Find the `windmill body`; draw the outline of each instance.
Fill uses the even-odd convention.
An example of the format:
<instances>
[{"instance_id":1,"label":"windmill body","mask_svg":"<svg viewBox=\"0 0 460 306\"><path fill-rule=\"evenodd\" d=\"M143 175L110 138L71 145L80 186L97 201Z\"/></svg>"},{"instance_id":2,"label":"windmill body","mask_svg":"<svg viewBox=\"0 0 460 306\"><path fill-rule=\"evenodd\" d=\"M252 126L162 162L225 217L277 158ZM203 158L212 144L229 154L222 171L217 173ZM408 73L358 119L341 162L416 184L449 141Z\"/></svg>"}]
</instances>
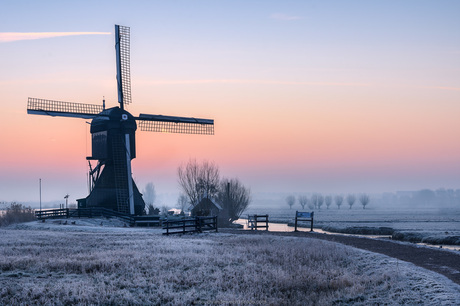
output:
<instances>
[{"instance_id":1,"label":"windmill body","mask_svg":"<svg viewBox=\"0 0 460 306\"><path fill-rule=\"evenodd\" d=\"M86 159L99 161L96 168L90 171L90 193L88 197L79 200L80 206L93 207L103 207L127 214L142 214L145 204L131 176L131 160L136 157L135 142L135 133L137 126L135 119L130 113L118 107L115 107L105 110L97 117L92 120L90 130L92 137L92 156Z\"/></svg>"},{"instance_id":2,"label":"windmill body","mask_svg":"<svg viewBox=\"0 0 460 306\"><path fill-rule=\"evenodd\" d=\"M90 192L86 198L77 200L80 207L103 207L127 214L138 215L142 214L145 204L139 191L132 177L131 160L136 157L135 134L138 126L144 131L214 135L214 121L210 119L143 114L136 117L125 110L125 105L131 103L130 72L129 50L130 38L129 28L115 25L115 41L117 64L117 82L119 106L105 109L105 102L101 105L97 105L29 98L27 110L29 114L69 117L92 119L90 132L92 137L92 156L86 158L91 161L96 159L97 165L93 168L90 162L89 178Z\"/></svg>"}]
</instances>

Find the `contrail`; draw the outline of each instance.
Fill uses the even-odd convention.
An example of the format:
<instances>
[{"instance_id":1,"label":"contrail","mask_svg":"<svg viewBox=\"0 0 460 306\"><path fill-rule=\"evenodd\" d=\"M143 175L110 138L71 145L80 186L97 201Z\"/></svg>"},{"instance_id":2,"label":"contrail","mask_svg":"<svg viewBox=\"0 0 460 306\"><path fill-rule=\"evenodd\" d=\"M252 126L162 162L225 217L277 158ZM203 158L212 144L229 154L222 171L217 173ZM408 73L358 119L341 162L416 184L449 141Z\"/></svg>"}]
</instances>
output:
<instances>
[{"instance_id":1,"label":"contrail","mask_svg":"<svg viewBox=\"0 0 460 306\"><path fill-rule=\"evenodd\" d=\"M83 35L110 35L110 32L31 32L27 33L15 32L0 32L0 43L4 42L8 42L24 40L28 40L48 38L68 36Z\"/></svg>"}]
</instances>

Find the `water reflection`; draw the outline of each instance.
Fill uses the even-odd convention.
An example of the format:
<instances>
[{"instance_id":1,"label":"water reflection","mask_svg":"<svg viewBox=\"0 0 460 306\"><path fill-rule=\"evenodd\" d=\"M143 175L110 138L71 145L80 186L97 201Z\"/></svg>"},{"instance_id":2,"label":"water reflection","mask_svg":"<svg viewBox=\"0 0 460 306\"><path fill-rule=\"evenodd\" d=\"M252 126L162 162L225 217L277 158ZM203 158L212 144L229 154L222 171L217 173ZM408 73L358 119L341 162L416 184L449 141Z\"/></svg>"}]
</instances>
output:
<instances>
[{"instance_id":1,"label":"water reflection","mask_svg":"<svg viewBox=\"0 0 460 306\"><path fill-rule=\"evenodd\" d=\"M386 236L378 235L365 235L353 234L337 233L325 231L319 228L313 228L315 233L330 234L337 235L352 236L377 239L387 239L391 236L385 235ZM278 223L272 223L268 222L268 231L275 232L294 232L294 227L286 224ZM460 251L460 246L452 245L434 245L423 243L417 243L417 245L421 245L433 248L439 248L441 247L449 250ZM234 222L243 226L243 230L251 230L248 228L247 219L240 219ZM310 232L310 228L306 228L298 227L297 230L304 232Z\"/></svg>"}]
</instances>

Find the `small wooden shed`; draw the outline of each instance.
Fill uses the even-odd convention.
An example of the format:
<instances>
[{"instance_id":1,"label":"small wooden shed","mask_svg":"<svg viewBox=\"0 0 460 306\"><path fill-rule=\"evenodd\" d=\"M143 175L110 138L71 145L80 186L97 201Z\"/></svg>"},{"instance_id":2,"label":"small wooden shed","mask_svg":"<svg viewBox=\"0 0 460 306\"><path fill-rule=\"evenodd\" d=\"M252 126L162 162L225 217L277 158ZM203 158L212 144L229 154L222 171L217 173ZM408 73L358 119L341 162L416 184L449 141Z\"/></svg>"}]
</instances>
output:
<instances>
[{"instance_id":1,"label":"small wooden shed","mask_svg":"<svg viewBox=\"0 0 460 306\"><path fill-rule=\"evenodd\" d=\"M218 222L218 227L224 227L228 226L229 222L228 211L220 205L214 201L206 197L204 197L191 211L191 216L217 216Z\"/></svg>"},{"instance_id":2,"label":"small wooden shed","mask_svg":"<svg viewBox=\"0 0 460 306\"><path fill-rule=\"evenodd\" d=\"M206 197L204 197L191 211L191 215L194 216L219 216L220 212L222 211L222 207L218 204L216 203L212 200Z\"/></svg>"}]
</instances>

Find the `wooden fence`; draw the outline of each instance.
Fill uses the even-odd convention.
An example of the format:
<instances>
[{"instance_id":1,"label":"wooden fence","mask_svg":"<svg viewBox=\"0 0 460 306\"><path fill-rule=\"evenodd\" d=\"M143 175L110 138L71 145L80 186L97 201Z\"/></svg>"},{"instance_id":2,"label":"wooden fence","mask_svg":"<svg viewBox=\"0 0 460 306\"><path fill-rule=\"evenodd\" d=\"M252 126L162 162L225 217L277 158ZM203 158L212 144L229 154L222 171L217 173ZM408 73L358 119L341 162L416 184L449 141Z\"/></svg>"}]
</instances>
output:
<instances>
[{"instance_id":1,"label":"wooden fence","mask_svg":"<svg viewBox=\"0 0 460 306\"><path fill-rule=\"evenodd\" d=\"M105 217L109 218L114 217L126 222L131 226L144 225L150 226L151 225L156 226L160 226L161 224L160 216L134 216L127 214L122 213L101 207L91 207L93 208L65 209L56 209L36 211L35 214L38 219L61 218L77 217L78 218L87 217L85 218L101 217Z\"/></svg>"},{"instance_id":2,"label":"wooden fence","mask_svg":"<svg viewBox=\"0 0 460 306\"><path fill-rule=\"evenodd\" d=\"M269 226L268 224L269 216L268 214L264 215L260 215L254 214L256 215L248 215L248 228L250 228L252 230L258 230L258 228L264 228L268 231ZM259 225L259 223L262 224L264 225Z\"/></svg>"},{"instance_id":3,"label":"wooden fence","mask_svg":"<svg viewBox=\"0 0 460 306\"><path fill-rule=\"evenodd\" d=\"M204 231L218 231L217 226L217 216L212 217L200 217L190 218L179 220L168 220L163 222L163 229L167 231L163 233L164 235L177 234L182 234L196 232L200 233Z\"/></svg>"},{"instance_id":4,"label":"wooden fence","mask_svg":"<svg viewBox=\"0 0 460 306\"><path fill-rule=\"evenodd\" d=\"M36 218L42 220L40 219L57 218L68 218L69 216L69 209L51 209L49 210L41 210L35 211L35 214Z\"/></svg>"}]
</instances>

